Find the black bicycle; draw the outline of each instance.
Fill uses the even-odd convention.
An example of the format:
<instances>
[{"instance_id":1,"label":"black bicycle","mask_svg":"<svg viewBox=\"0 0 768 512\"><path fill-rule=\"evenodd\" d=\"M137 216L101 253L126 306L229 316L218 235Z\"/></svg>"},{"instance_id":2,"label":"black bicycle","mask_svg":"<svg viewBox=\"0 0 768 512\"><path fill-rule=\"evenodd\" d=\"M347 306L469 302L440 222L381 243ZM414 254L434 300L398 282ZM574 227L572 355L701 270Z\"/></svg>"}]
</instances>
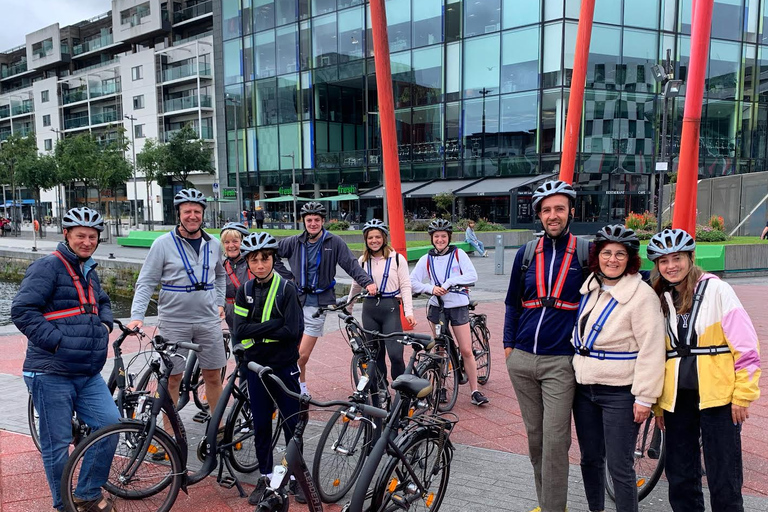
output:
<instances>
[{"instance_id":1,"label":"black bicycle","mask_svg":"<svg viewBox=\"0 0 768 512\"><path fill-rule=\"evenodd\" d=\"M486 385L490 377L491 365L490 342L490 331L487 326L487 315L475 312L478 302L470 300L469 306L471 338L472 336L472 351L475 358L477 369L477 380L479 385Z\"/></svg>"}]
</instances>

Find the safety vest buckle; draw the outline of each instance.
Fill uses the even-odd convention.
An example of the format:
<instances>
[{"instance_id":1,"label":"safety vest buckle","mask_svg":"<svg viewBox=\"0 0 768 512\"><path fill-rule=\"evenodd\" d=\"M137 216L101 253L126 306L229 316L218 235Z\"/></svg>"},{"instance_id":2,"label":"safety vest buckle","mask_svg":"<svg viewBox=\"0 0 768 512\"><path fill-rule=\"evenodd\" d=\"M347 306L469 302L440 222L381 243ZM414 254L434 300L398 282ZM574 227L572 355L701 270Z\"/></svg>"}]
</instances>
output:
<instances>
[{"instance_id":1,"label":"safety vest buckle","mask_svg":"<svg viewBox=\"0 0 768 512\"><path fill-rule=\"evenodd\" d=\"M193 289L196 291L204 291L206 288L206 283L201 282L197 282L196 284L195 282Z\"/></svg>"},{"instance_id":2,"label":"safety vest buckle","mask_svg":"<svg viewBox=\"0 0 768 512\"><path fill-rule=\"evenodd\" d=\"M597 333L599 333L602 331L603 327L604 326L597 323L596 323L592 326L591 330Z\"/></svg>"},{"instance_id":3,"label":"safety vest buckle","mask_svg":"<svg viewBox=\"0 0 768 512\"><path fill-rule=\"evenodd\" d=\"M691 355L691 347L687 346L680 346L676 348L679 357L686 357L690 355Z\"/></svg>"},{"instance_id":4,"label":"safety vest buckle","mask_svg":"<svg viewBox=\"0 0 768 512\"><path fill-rule=\"evenodd\" d=\"M718 349L720 348L717 346L710 346L705 348L709 351L709 355L713 355L711 356L717 355L720 353Z\"/></svg>"},{"instance_id":5,"label":"safety vest buckle","mask_svg":"<svg viewBox=\"0 0 768 512\"><path fill-rule=\"evenodd\" d=\"M551 297L544 297L540 299L541 305L543 307L548 307L550 308L555 307L556 302L557 298L549 296Z\"/></svg>"},{"instance_id":6,"label":"safety vest buckle","mask_svg":"<svg viewBox=\"0 0 768 512\"><path fill-rule=\"evenodd\" d=\"M599 360L605 360L606 358L606 352L604 351L596 351L596 358Z\"/></svg>"},{"instance_id":7,"label":"safety vest buckle","mask_svg":"<svg viewBox=\"0 0 768 512\"><path fill-rule=\"evenodd\" d=\"M591 352L590 349L585 346L581 346L577 348L578 352L581 356L589 356Z\"/></svg>"},{"instance_id":8,"label":"safety vest buckle","mask_svg":"<svg viewBox=\"0 0 768 512\"><path fill-rule=\"evenodd\" d=\"M188 275L192 275L194 274L194 270L191 268L187 268L186 271Z\"/></svg>"},{"instance_id":9,"label":"safety vest buckle","mask_svg":"<svg viewBox=\"0 0 768 512\"><path fill-rule=\"evenodd\" d=\"M94 304L88 303L86 303L81 306L83 314L96 314Z\"/></svg>"}]
</instances>

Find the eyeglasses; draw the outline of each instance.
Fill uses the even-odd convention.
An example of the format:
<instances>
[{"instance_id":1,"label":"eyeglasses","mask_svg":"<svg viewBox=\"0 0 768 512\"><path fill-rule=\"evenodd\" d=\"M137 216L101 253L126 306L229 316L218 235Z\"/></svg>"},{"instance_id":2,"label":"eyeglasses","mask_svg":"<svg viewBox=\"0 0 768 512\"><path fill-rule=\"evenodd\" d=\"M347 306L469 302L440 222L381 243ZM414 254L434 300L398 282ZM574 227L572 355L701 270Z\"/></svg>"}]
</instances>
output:
<instances>
[{"instance_id":1,"label":"eyeglasses","mask_svg":"<svg viewBox=\"0 0 768 512\"><path fill-rule=\"evenodd\" d=\"M614 253L608 250L599 252L601 259L605 260L609 260L612 256L616 258L617 261L623 261L627 259L628 253L623 251L619 251Z\"/></svg>"}]
</instances>

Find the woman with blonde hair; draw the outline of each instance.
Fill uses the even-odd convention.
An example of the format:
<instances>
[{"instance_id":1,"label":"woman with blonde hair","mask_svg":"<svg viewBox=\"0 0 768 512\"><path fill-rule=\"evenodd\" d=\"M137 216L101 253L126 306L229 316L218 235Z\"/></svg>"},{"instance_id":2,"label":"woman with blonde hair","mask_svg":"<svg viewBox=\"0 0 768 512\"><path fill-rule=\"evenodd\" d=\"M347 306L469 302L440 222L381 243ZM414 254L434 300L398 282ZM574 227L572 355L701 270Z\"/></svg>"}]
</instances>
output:
<instances>
[{"instance_id":1,"label":"woman with blonde hair","mask_svg":"<svg viewBox=\"0 0 768 512\"><path fill-rule=\"evenodd\" d=\"M249 231L244 224L231 222L224 225L220 232L220 240L224 251L225 259L223 264L227 274L226 291L225 318L228 327L231 333L233 328L234 312L234 305L237 291L242 284L254 277L247 265L244 258L241 254L241 245L243 238L249 235Z\"/></svg>"}]
</instances>

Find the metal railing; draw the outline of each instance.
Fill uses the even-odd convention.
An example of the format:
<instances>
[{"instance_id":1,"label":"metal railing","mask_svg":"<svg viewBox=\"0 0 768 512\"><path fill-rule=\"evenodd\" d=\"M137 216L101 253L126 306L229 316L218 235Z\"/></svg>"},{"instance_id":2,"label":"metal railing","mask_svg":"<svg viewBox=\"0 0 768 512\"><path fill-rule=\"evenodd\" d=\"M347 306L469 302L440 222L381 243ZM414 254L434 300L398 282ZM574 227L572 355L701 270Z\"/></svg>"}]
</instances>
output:
<instances>
[{"instance_id":1,"label":"metal railing","mask_svg":"<svg viewBox=\"0 0 768 512\"><path fill-rule=\"evenodd\" d=\"M70 90L62 94L62 102L64 105L72 103L86 100L88 97L86 89L83 87L82 89L78 88L79 89Z\"/></svg>"},{"instance_id":2,"label":"metal railing","mask_svg":"<svg viewBox=\"0 0 768 512\"><path fill-rule=\"evenodd\" d=\"M10 106L8 105L2 105L4 106L0 106L0 119L4 119L5 118L10 117Z\"/></svg>"},{"instance_id":3,"label":"metal railing","mask_svg":"<svg viewBox=\"0 0 768 512\"><path fill-rule=\"evenodd\" d=\"M113 34L107 34L100 37L86 41L80 44L73 47L73 55L77 55L98 49L109 45L113 43Z\"/></svg>"},{"instance_id":4,"label":"metal railing","mask_svg":"<svg viewBox=\"0 0 768 512\"><path fill-rule=\"evenodd\" d=\"M18 105L12 107L12 115L20 115L29 113L34 112L34 104L32 100L27 100Z\"/></svg>"},{"instance_id":5,"label":"metal railing","mask_svg":"<svg viewBox=\"0 0 768 512\"><path fill-rule=\"evenodd\" d=\"M12 134L11 130L3 130L1 131L0 132L0 141L4 141L8 139Z\"/></svg>"},{"instance_id":6,"label":"metal railing","mask_svg":"<svg viewBox=\"0 0 768 512\"><path fill-rule=\"evenodd\" d=\"M198 136L200 138L204 140L210 140L214 139L214 133L213 126L208 124L203 124L202 130L198 127L196 121L192 127ZM169 142L172 137L182 129L180 128L177 129L167 130L164 133L164 142Z\"/></svg>"},{"instance_id":7,"label":"metal railing","mask_svg":"<svg viewBox=\"0 0 768 512\"><path fill-rule=\"evenodd\" d=\"M208 1L173 12L173 22L178 23L207 14L212 13L212 1Z\"/></svg>"},{"instance_id":8,"label":"metal railing","mask_svg":"<svg viewBox=\"0 0 768 512\"><path fill-rule=\"evenodd\" d=\"M25 137L29 135L34 134L34 128L30 126L20 128L14 130L14 135L21 137Z\"/></svg>"},{"instance_id":9,"label":"metal railing","mask_svg":"<svg viewBox=\"0 0 768 512\"><path fill-rule=\"evenodd\" d=\"M212 100L210 95L193 95L185 97L165 100L163 103L165 112L170 112L201 107L210 108L212 105Z\"/></svg>"},{"instance_id":10,"label":"metal railing","mask_svg":"<svg viewBox=\"0 0 768 512\"><path fill-rule=\"evenodd\" d=\"M180 39L173 42L173 46L179 46L200 39L207 37L212 36L213 32L209 31L207 32Z\"/></svg>"},{"instance_id":11,"label":"metal railing","mask_svg":"<svg viewBox=\"0 0 768 512\"><path fill-rule=\"evenodd\" d=\"M121 84L118 78L107 83L102 83L96 86L90 88L90 97L95 98L108 95L120 93L121 91Z\"/></svg>"},{"instance_id":12,"label":"metal railing","mask_svg":"<svg viewBox=\"0 0 768 512\"><path fill-rule=\"evenodd\" d=\"M211 66L207 63L202 63L198 65L193 63L191 63L178 66L170 66L162 70L162 81L165 82L193 76L211 76Z\"/></svg>"},{"instance_id":13,"label":"metal railing","mask_svg":"<svg viewBox=\"0 0 768 512\"><path fill-rule=\"evenodd\" d=\"M107 111L102 113L91 115L91 123L92 125L108 123L112 123L117 121L121 119L120 113L116 111Z\"/></svg>"},{"instance_id":14,"label":"metal railing","mask_svg":"<svg viewBox=\"0 0 768 512\"><path fill-rule=\"evenodd\" d=\"M83 115L80 115L67 118L64 119L64 129L70 129L84 127L89 125L89 119L87 114Z\"/></svg>"},{"instance_id":15,"label":"metal railing","mask_svg":"<svg viewBox=\"0 0 768 512\"><path fill-rule=\"evenodd\" d=\"M28 70L27 61L23 60L2 70L2 78L6 78L11 76L25 72Z\"/></svg>"}]
</instances>

